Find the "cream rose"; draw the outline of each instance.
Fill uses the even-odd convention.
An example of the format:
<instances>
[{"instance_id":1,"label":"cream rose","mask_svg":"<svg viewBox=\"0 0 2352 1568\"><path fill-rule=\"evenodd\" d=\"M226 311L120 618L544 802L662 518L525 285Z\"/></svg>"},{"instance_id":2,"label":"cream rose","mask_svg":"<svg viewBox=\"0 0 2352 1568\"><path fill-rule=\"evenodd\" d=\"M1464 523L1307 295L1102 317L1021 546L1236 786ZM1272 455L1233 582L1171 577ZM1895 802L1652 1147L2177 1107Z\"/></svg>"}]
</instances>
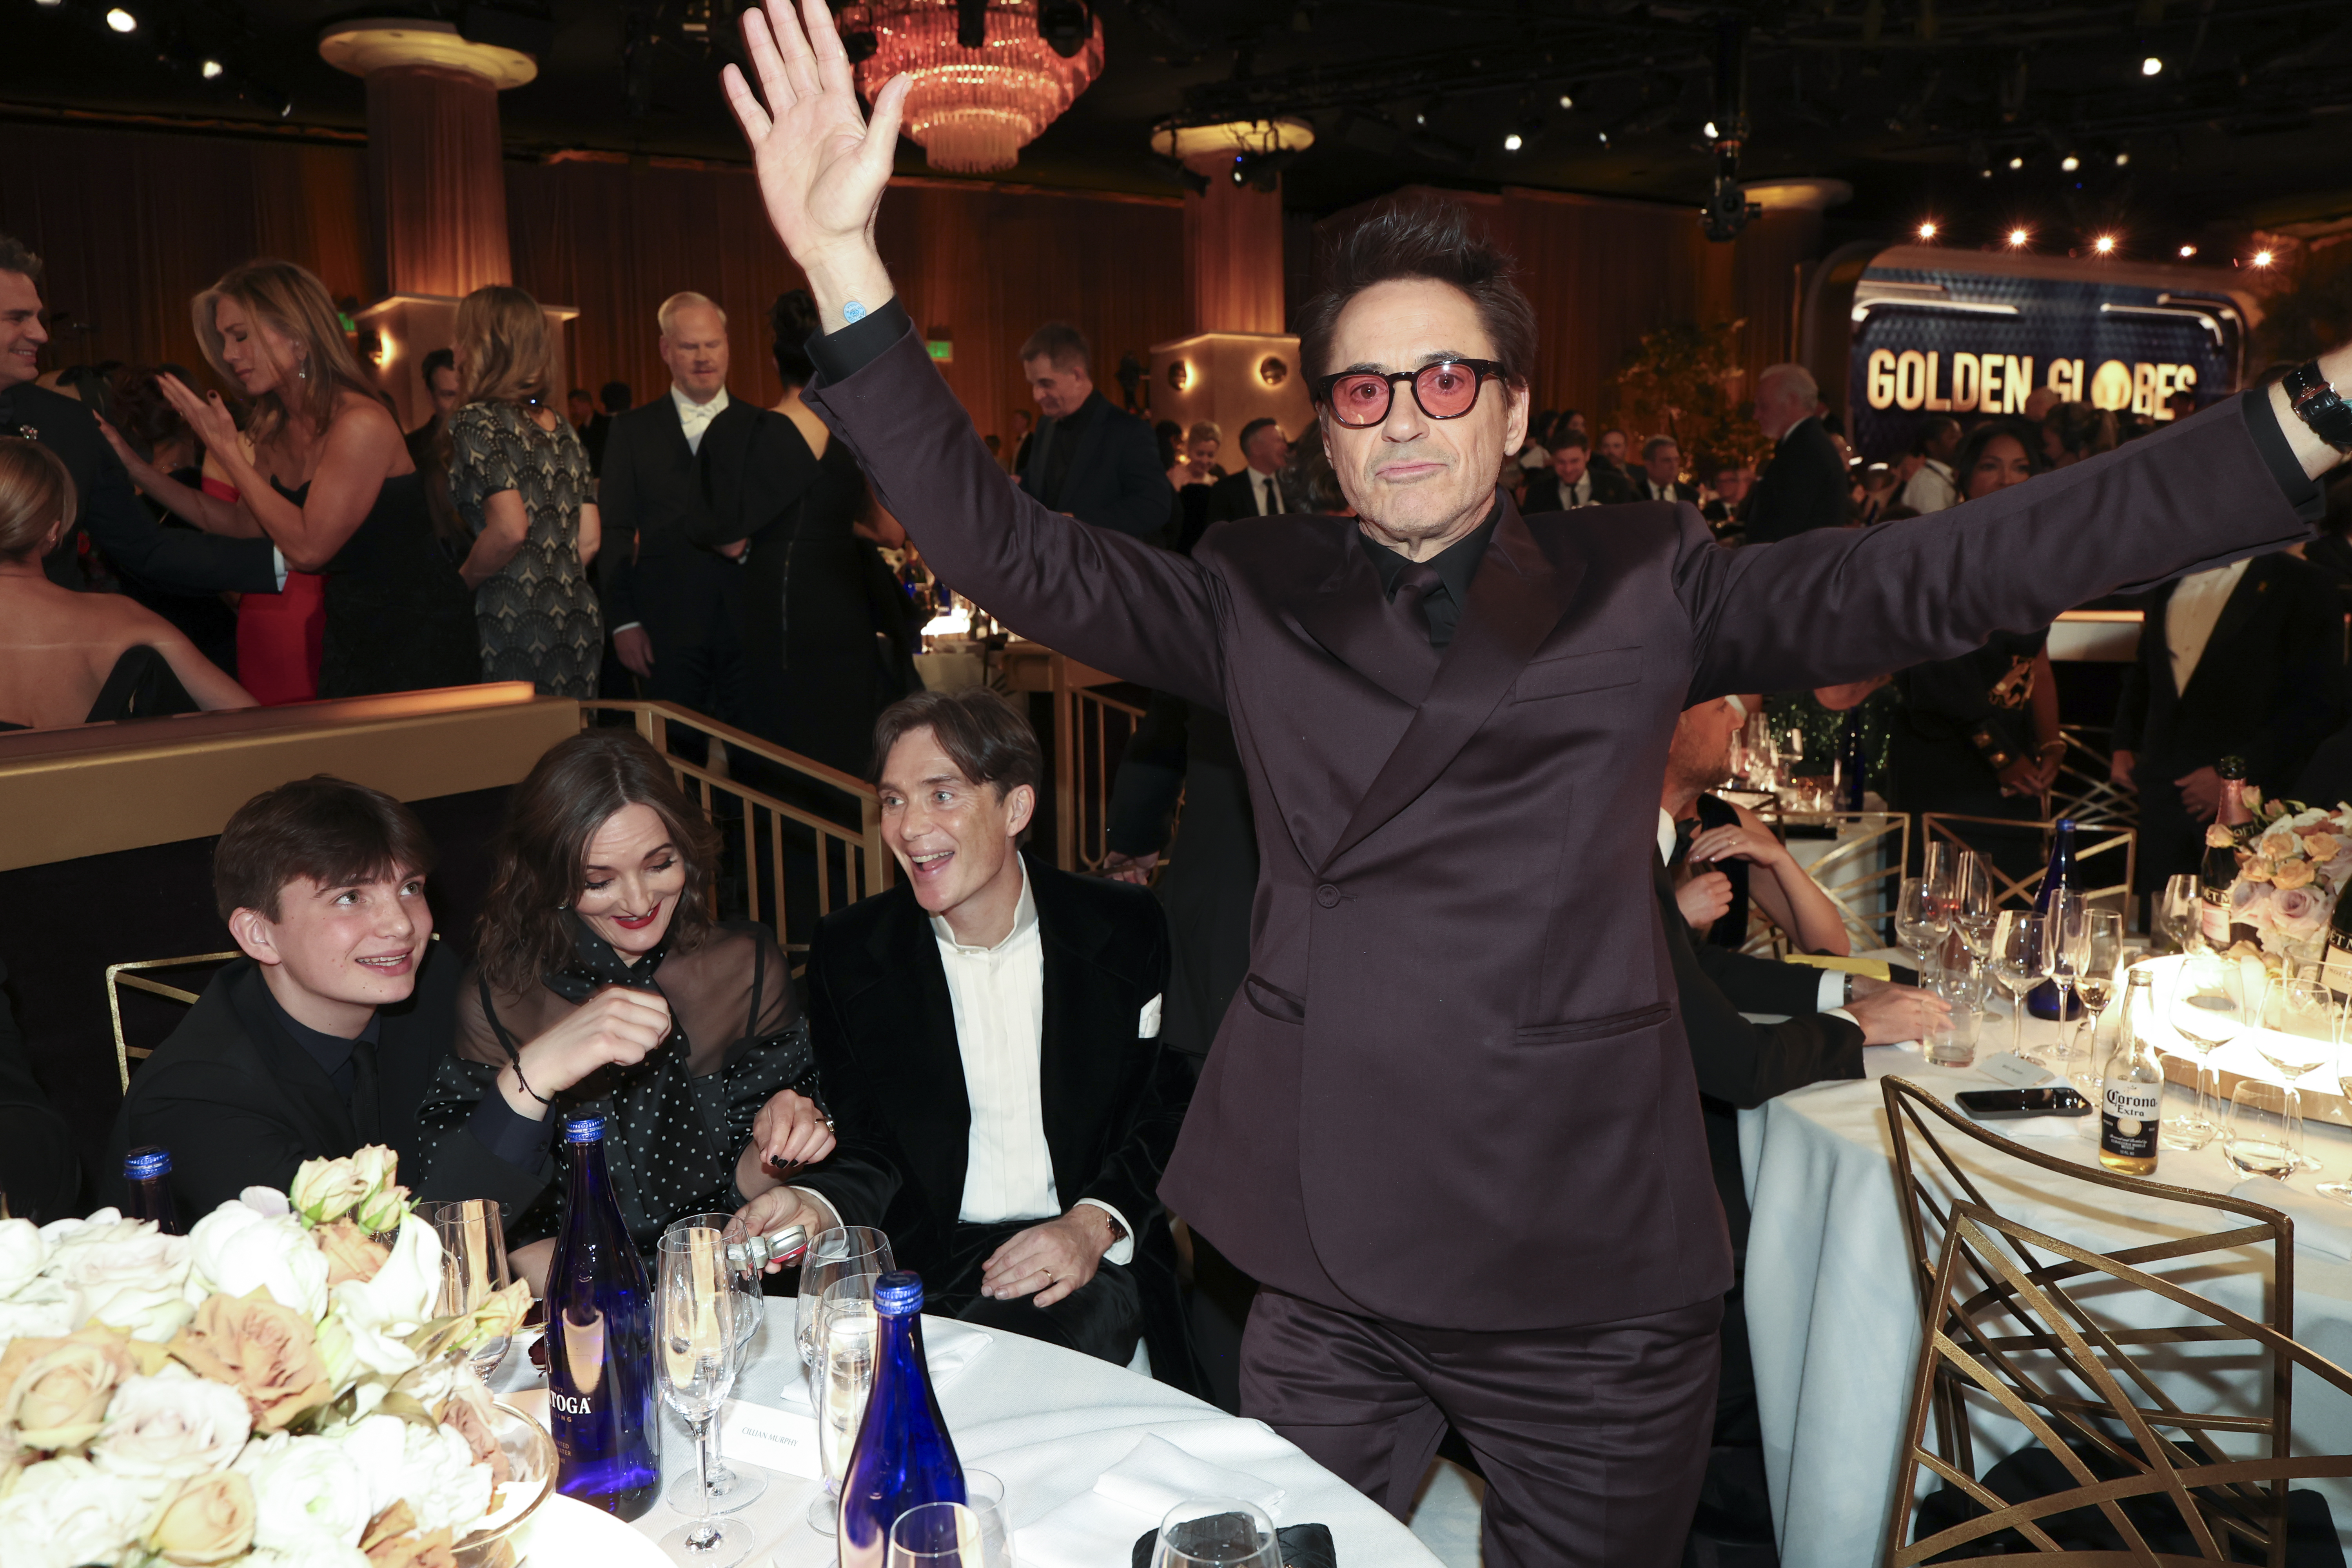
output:
<instances>
[{"instance_id":1,"label":"cream rose","mask_svg":"<svg viewBox=\"0 0 2352 1568\"><path fill-rule=\"evenodd\" d=\"M2291 858L2279 861L2272 879L2273 887L2283 891L2308 888L2315 879L2316 871L2310 861L2298 858Z\"/></svg>"},{"instance_id":2,"label":"cream rose","mask_svg":"<svg viewBox=\"0 0 2352 1568\"><path fill-rule=\"evenodd\" d=\"M373 1239L348 1217L320 1226L311 1234L320 1249L329 1261L329 1289L347 1279L369 1280L373 1278L389 1257L389 1250Z\"/></svg>"},{"instance_id":3,"label":"cream rose","mask_svg":"<svg viewBox=\"0 0 2352 1568\"><path fill-rule=\"evenodd\" d=\"M139 1369L121 1335L103 1329L86 1329L62 1340L12 1342L0 1361L0 1426L15 1427L16 1442L28 1448L48 1450L79 1447L99 1433L116 1387Z\"/></svg>"},{"instance_id":4,"label":"cream rose","mask_svg":"<svg viewBox=\"0 0 2352 1568\"><path fill-rule=\"evenodd\" d=\"M2334 833L2327 831L2314 831L2304 834L2302 841L2305 853L2315 865L2325 865L2336 858L2342 845Z\"/></svg>"},{"instance_id":5,"label":"cream rose","mask_svg":"<svg viewBox=\"0 0 2352 1568\"><path fill-rule=\"evenodd\" d=\"M7 1546L7 1568L79 1568L81 1564L116 1563L140 1538L155 1510L156 1489L125 1484L121 1479L103 1474L84 1458L60 1457L25 1468L0 1504L0 1542Z\"/></svg>"},{"instance_id":6,"label":"cream rose","mask_svg":"<svg viewBox=\"0 0 2352 1568\"><path fill-rule=\"evenodd\" d=\"M189 1316L184 1290L189 1269L190 1244L186 1238L164 1235L148 1222L119 1220L88 1224L58 1237L51 1248L47 1272L74 1298L81 1321L101 1322L152 1342L167 1342Z\"/></svg>"},{"instance_id":7,"label":"cream rose","mask_svg":"<svg viewBox=\"0 0 2352 1568\"><path fill-rule=\"evenodd\" d=\"M255 1426L263 1433L278 1431L299 1415L326 1402L333 1394L311 1325L305 1317L257 1292L242 1300L214 1294L198 1307L192 1321L169 1347L173 1355L201 1376L233 1386L243 1395Z\"/></svg>"},{"instance_id":8,"label":"cream rose","mask_svg":"<svg viewBox=\"0 0 2352 1568\"><path fill-rule=\"evenodd\" d=\"M489 1510L493 1481L489 1468L478 1464L464 1435L440 1426L428 1427L391 1415L377 1415L356 1423L335 1437L360 1472L368 1479L370 1519L404 1501L414 1513L416 1528L427 1531L446 1527L461 1533Z\"/></svg>"},{"instance_id":9,"label":"cream rose","mask_svg":"<svg viewBox=\"0 0 2352 1568\"><path fill-rule=\"evenodd\" d=\"M91 1445L91 1457L100 1468L114 1474L139 1477L185 1477L225 1468L242 1448L252 1428L247 1401L236 1386L198 1377L178 1365L153 1375L131 1377L116 1391L100 1433Z\"/></svg>"},{"instance_id":10,"label":"cream rose","mask_svg":"<svg viewBox=\"0 0 2352 1568\"><path fill-rule=\"evenodd\" d=\"M2327 913L2326 901L2315 889L2307 886L2287 887L2282 882L2270 901L2268 911L2270 921L2282 934L2292 939L2302 939L2316 934L2324 923Z\"/></svg>"},{"instance_id":11,"label":"cream rose","mask_svg":"<svg viewBox=\"0 0 2352 1568\"><path fill-rule=\"evenodd\" d=\"M35 1281L44 1268L47 1251L39 1228L29 1220L16 1218L0 1220L0 1301L16 1296Z\"/></svg>"},{"instance_id":12,"label":"cream rose","mask_svg":"<svg viewBox=\"0 0 2352 1568\"><path fill-rule=\"evenodd\" d=\"M371 1514L368 1505L369 1481L337 1441L323 1437L296 1437L281 1433L248 1445L234 1467L250 1479L257 1500L255 1547L283 1552L303 1561L310 1548L339 1546L354 1550Z\"/></svg>"},{"instance_id":13,"label":"cream rose","mask_svg":"<svg viewBox=\"0 0 2352 1568\"><path fill-rule=\"evenodd\" d=\"M302 1163L287 1194L291 1205L310 1226L321 1225L345 1215L374 1191L374 1184L358 1170L352 1158L310 1160Z\"/></svg>"},{"instance_id":14,"label":"cream rose","mask_svg":"<svg viewBox=\"0 0 2352 1568\"><path fill-rule=\"evenodd\" d=\"M190 1233L192 1272L189 1288L197 1300L209 1291L242 1298L257 1289L266 1289L274 1300L315 1321L326 1311L329 1264L296 1215L267 1217L241 1204L231 1201L198 1221Z\"/></svg>"},{"instance_id":15,"label":"cream rose","mask_svg":"<svg viewBox=\"0 0 2352 1568\"><path fill-rule=\"evenodd\" d=\"M2231 847L2235 842L2235 836L2230 828L2218 823L2210 825L2206 830L2205 842L2208 847Z\"/></svg>"},{"instance_id":16,"label":"cream rose","mask_svg":"<svg viewBox=\"0 0 2352 1568\"><path fill-rule=\"evenodd\" d=\"M222 1471L189 1478L165 1504L146 1535L145 1544L166 1562L187 1568L205 1568L229 1562L250 1549L256 1526L257 1502L247 1476L234 1471Z\"/></svg>"},{"instance_id":17,"label":"cream rose","mask_svg":"<svg viewBox=\"0 0 2352 1568\"><path fill-rule=\"evenodd\" d=\"M2245 860L2240 868L2240 877L2244 881L2263 884L2272 883L2278 868L2273 861L2265 857L2256 856Z\"/></svg>"},{"instance_id":18,"label":"cream rose","mask_svg":"<svg viewBox=\"0 0 2352 1568\"><path fill-rule=\"evenodd\" d=\"M404 1218L391 1255L371 1279L348 1279L332 1288L334 1320L350 1336L350 1354L358 1364L375 1373L396 1376L417 1365L418 1353L404 1342L429 1320L440 1282L442 1249L431 1224L412 1214Z\"/></svg>"}]
</instances>

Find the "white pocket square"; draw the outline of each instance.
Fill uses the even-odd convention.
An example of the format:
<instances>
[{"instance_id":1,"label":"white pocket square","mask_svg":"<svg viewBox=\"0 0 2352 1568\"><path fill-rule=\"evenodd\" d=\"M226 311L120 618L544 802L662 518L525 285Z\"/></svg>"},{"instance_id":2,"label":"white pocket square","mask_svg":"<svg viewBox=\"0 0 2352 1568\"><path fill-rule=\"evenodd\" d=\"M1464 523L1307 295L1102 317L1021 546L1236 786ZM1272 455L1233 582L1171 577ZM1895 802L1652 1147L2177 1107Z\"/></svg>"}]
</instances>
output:
<instances>
[{"instance_id":1,"label":"white pocket square","mask_svg":"<svg viewBox=\"0 0 2352 1568\"><path fill-rule=\"evenodd\" d=\"M1138 1035L1139 1038L1155 1038L1160 1035L1162 1005L1162 995L1156 994L1141 1007L1139 1019Z\"/></svg>"}]
</instances>

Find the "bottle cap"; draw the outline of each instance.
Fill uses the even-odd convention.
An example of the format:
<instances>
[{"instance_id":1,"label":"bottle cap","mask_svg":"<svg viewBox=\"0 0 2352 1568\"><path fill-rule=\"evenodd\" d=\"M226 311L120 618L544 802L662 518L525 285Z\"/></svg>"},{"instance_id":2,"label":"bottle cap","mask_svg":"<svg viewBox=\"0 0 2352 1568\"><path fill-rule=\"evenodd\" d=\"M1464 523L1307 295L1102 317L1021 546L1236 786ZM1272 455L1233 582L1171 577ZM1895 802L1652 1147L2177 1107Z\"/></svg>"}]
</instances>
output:
<instances>
[{"instance_id":1,"label":"bottle cap","mask_svg":"<svg viewBox=\"0 0 2352 1568\"><path fill-rule=\"evenodd\" d=\"M162 1146L147 1145L127 1151L124 1163L125 1180L142 1181L169 1174L173 1168L170 1152Z\"/></svg>"},{"instance_id":2,"label":"bottle cap","mask_svg":"<svg viewBox=\"0 0 2352 1568\"><path fill-rule=\"evenodd\" d=\"M604 1136L605 1120L603 1116L584 1116L565 1119L562 1128L564 1141L568 1145L601 1142Z\"/></svg>"},{"instance_id":3,"label":"bottle cap","mask_svg":"<svg viewBox=\"0 0 2352 1568\"><path fill-rule=\"evenodd\" d=\"M2076 822L2071 818L2060 818L2055 825L2057 830L2071 833L2076 829Z\"/></svg>"},{"instance_id":4,"label":"bottle cap","mask_svg":"<svg viewBox=\"0 0 2352 1568\"><path fill-rule=\"evenodd\" d=\"M924 1302L923 1286L919 1275L911 1271L899 1270L884 1274L877 1279L874 1289L874 1300L877 1315L885 1317L902 1317L919 1313Z\"/></svg>"}]
</instances>

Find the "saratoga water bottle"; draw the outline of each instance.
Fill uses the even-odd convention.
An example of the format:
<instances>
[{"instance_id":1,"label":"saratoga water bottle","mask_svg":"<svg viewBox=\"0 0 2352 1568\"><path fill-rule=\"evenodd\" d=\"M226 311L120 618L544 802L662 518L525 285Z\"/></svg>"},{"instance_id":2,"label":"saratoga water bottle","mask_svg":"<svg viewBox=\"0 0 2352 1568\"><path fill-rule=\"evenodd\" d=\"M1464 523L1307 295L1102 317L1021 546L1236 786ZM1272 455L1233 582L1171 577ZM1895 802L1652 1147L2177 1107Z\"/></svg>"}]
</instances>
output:
<instances>
[{"instance_id":1,"label":"saratoga water bottle","mask_svg":"<svg viewBox=\"0 0 2352 1568\"><path fill-rule=\"evenodd\" d=\"M659 1481L651 1291L643 1262L635 1248L611 1189L604 1144L604 1119L592 1116L565 1120L562 1132L569 1165L559 1233L549 1268L545 1304L550 1419L559 1459L558 1489L564 1494L626 1520L635 1520L655 1503Z\"/></svg>"},{"instance_id":2,"label":"saratoga water bottle","mask_svg":"<svg viewBox=\"0 0 2352 1568\"><path fill-rule=\"evenodd\" d=\"M890 1528L902 1514L925 1502L968 1500L963 1475L930 1384L920 1330L923 1287L918 1274L895 1270L877 1279L874 1293L878 1331L873 1385L842 1482L838 1520L838 1562L842 1568L885 1568Z\"/></svg>"},{"instance_id":3,"label":"saratoga water bottle","mask_svg":"<svg viewBox=\"0 0 2352 1568\"><path fill-rule=\"evenodd\" d=\"M124 1162L124 1177L129 1192L122 1212L127 1219L153 1221L163 1234L182 1235L169 1184L173 1163L168 1149L150 1144L127 1151Z\"/></svg>"},{"instance_id":4,"label":"saratoga water bottle","mask_svg":"<svg viewBox=\"0 0 2352 1568\"><path fill-rule=\"evenodd\" d=\"M2055 890L2062 886L2081 892L2080 875L2074 854L2075 822L2062 818L2055 826L2052 855L2034 900L2035 913L2048 914ZM2026 1003L2032 1016L2053 1020L2060 1017L2061 994L2055 984L2045 982L2030 993ZM2072 1019L2083 1016L2080 1001L2070 998L2071 1006L2064 1016Z\"/></svg>"}]
</instances>

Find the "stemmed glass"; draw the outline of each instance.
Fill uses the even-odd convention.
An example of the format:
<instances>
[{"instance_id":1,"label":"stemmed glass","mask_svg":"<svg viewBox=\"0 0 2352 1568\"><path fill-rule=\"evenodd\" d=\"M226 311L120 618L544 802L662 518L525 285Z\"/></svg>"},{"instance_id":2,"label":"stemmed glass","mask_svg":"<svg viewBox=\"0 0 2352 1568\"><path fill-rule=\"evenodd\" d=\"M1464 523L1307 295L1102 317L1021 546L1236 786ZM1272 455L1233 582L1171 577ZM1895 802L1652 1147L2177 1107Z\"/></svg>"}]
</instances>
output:
<instances>
[{"instance_id":1,"label":"stemmed glass","mask_svg":"<svg viewBox=\"0 0 2352 1568\"><path fill-rule=\"evenodd\" d=\"M2190 1111L2166 1119L2160 1139L2164 1146L2189 1150L2200 1149L2211 1141L2217 1130L2211 1109L2217 1097L2208 1087L2211 1050L2235 1038L2247 1025L2246 984L2240 962L2202 951L2183 958L2169 1014L2173 1027L2197 1057L2199 1067L2195 1105Z\"/></svg>"},{"instance_id":2,"label":"stemmed glass","mask_svg":"<svg viewBox=\"0 0 2352 1568\"><path fill-rule=\"evenodd\" d=\"M876 1277L897 1267L887 1234L875 1227L850 1226L829 1229L812 1238L803 1256L800 1272L796 1312L798 1345L804 1363L813 1367L819 1362L816 1337L818 1310L825 1289L842 1279L858 1276Z\"/></svg>"},{"instance_id":3,"label":"stemmed glass","mask_svg":"<svg viewBox=\"0 0 2352 1568\"><path fill-rule=\"evenodd\" d=\"M2191 940L2199 931L2202 900L2200 879L2193 872L2172 876L2168 881L2160 896L2158 917L2160 928L2175 952L2185 953L2190 951Z\"/></svg>"},{"instance_id":4,"label":"stemmed glass","mask_svg":"<svg viewBox=\"0 0 2352 1568\"><path fill-rule=\"evenodd\" d=\"M2085 1077L2095 1087L2099 1074L2098 1034L2101 1018L2115 998L2125 953L2124 919L2119 910L2093 908L2086 911L2085 961L2075 977L2075 990L2090 1017L2090 1046L2086 1054Z\"/></svg>"},{"instance_id":5,"label":"stemmed glass","mask_svg":"<svg viewBox=\"0 0 2352 1568\"><path fill-rule=\"evenodd\" d=\"M1948 903L1933 896L1927 879L1906 879L1902 883L1896 910L1896 931L1903 945L1913 953L1923 980L1931 976L1929 954L1938 949L1951 929Z\"/></svg>"},{"instance_id":6,"label":"stemmed glass","mask_svg":"<svg viewBox=\"0 0 2352 1568\"><path fill-rule=\"evenodd\" d=\"M476 1199L432 1203L419 1205L420 1215L432 1224L442 1247L442 1278L434 1310L437 1318L470 1314L511 1280L499 1203L493 1200ZM502 1361L511 1342L509 1336L498 1336L475 1348L469 1358L476 1374L487 1380Z\"/></svg>"},{"instance_id":7,"label":"stemmed glass","mask_svg":"<svg viewBox=\"0 0 2352 1568\"><path fill-rule=\"evenodd\" d=\"M726 1464L714 1439L707 1475L684 1475L670 1485L666 1497L669 1504L682 1512L698 1507L710 1511L733 1512L749 1505L763 1494L769 1485L767 1476L753 1467L740 1470ZM758 1331L764 1311L761 1283L761 1269L729 1265L726 1270L735 1296L732 1319L739 1366L749 1363L748 1343ZM739 1247L750 1237L749 1226L730 1212L713 1211L688 1215L668 1226L669 1233L705 1227L719 1231L728 1248ZM697 1489L704 1489L704 1497L697 1503Z\"/></svg>"},{"instance_id":8,"label":"stemmed glass","mask_svg":"<svg viewBox=\"0 0 2352 1568\"><path fill-rule=\"evenodd\" d=\"M671 1230L659 1238L656 1298L656 1370L663 1397L691 1426L697 1443L704 1506L698 1519L669 1532L661 1542L673 1560L714 1568L730 1568L751 1552L754 1533L743 1521L711 1514L707 1504L712 1428L736 1374L739 1348L732 1323L737 1293L729 1276L723 1231L699 1226Z\"/></svg>"},{"instance_id":9,"label":"stemmed glass","mask_svg":"<svg viewBox=\"0 0 2352 1568\"><path fill-rule=\"evenodd\" d=\"M2012 1018L2012 1053L2027 1059L2021 1047L2021 1030L2025 997L2042 978L2038 967L2042 944L2041 917L2025 910L2005 910L2000 914L1991 944L1993 975L2010 997Z\"/></svg>"},{"instance_id":10,"label":"stemmed glass","mask_svg":"<svg viewBox=\"0 0 2352 1568\"><path fill-rule=\"evenodd\" d=\"M2352 1058L2347 1058L2347 1046L2352 1046L2344 1037L2352 1030L2339 1030L2338 1048L2331 1069L2336 1080L2339 1094L2352 1098ZM2352 1205L2352 1180L2317 1183L2314 1191L2336 1202Z\"/></svg>"},{"instance_id":11,"label":"stemmed glass","mask_svg":"<svg viewBox=\"0 0 2352 1568\"><path fill-rule=\"evenodd\" d=\"M822 1293L816 1316L818 1346L816 1404L824 1490L809 1506L808 1521L821 1535L837 1533L840 1484L847 1468L875 1377L879 1322L872 1297L877 1275L851 1275L837 1280Z\"/></svg>"},{"instance_id":12,"label":"stemmed glass","mask_svg":"<svg viewBox=\"0 0 2352 1568\"><path fill-rule=\"evenodd\" d=\"M2284 1081L2289 1119L2299 1127L2303 1121L2299 1079L2333 1059L2341 1033L2342 1013L2334 994L2317 976L2298 976L2272 983L2259 1013L2263 1026L2250 1036L2257 1051ZM2305 1152L2298 1160L2303 1168L2317 1171L2318 1162Z\"/></svg>"},{"instance_id":13,"label":"stemmed glass","mask_svg":"<svg viewBox=\"0 0 2352 1568\"><path fill-rule=\"evenodd\" d=\"M900 1515L890 1527L885 1568L989 1568L981 1522L969 1506L950 1500L920 1504Z\"/></svg>"},{"instance_id":14,"label":"stemmed glass","mask_svg":"<svg viewBox=\"0 0 2352 1568\"><path fill-rule=\"evenodd\" d=\"M2063 1078L2070 1075L2066 1065L2072 1058L2075 1028L2068 1023L2076 980L2088 963L2089 909L2079 891L2062 885L2051 890L2050 901L2042 913L2042 950L2039 967L2059 993L2058 1016L2059 1026L2053 1054Z\"/></svg>"},{"instance_id":15,"label":"stemmed glass","mask_svg":"<svg viewBox=\"0 0 2352 1568\"><path fill-rule=\"evenodd\" d=\"M1983 965L1990 960L1991 940L1998 922L2000 911L1990 870L1974 850L1963 854L1953 874L1951 899L1951 921L1974 965Z\"/></svg>"},{"instance_id":16,"label":"stemmed glass","mask_svg":"<svg viewBox=\"0 0 2352 1568\"><path fill-rule=\"evenodd\" d=\"M1170 1510L1163 1520L1150 1558L1150 1568L1280 1568L1279 1546L1272 1521L1263 1510L1244 1499L1209 1498L1186 1500Z\"/></svg>"}]
</instances>

